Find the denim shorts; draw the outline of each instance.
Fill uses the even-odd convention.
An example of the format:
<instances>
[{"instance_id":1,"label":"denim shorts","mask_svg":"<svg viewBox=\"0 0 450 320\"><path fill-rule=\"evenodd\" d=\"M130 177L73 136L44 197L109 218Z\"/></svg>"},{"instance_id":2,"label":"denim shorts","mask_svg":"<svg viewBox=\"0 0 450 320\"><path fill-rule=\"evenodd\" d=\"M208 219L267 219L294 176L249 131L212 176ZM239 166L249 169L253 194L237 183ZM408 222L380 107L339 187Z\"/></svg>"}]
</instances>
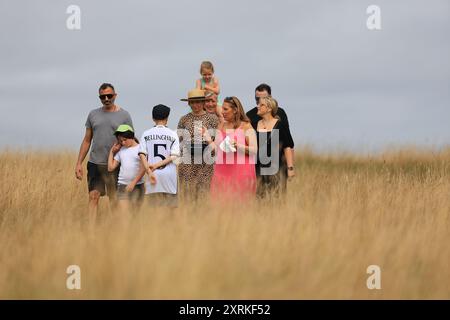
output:
<instances>
[{"instance_id":1,"label":"denim shorts","mask_svg":"<svg viewBox=\"0 0 450 320\"><path fill-rule=\"evenodd\" d=\"M127 186L128 185L118 184L117 189L117 200L128 200L134 202L141 202L143 199L145 191L144 185L143 183L141 184L136 185L132 192L125 191Z\"/></svg>"}]
</instances>

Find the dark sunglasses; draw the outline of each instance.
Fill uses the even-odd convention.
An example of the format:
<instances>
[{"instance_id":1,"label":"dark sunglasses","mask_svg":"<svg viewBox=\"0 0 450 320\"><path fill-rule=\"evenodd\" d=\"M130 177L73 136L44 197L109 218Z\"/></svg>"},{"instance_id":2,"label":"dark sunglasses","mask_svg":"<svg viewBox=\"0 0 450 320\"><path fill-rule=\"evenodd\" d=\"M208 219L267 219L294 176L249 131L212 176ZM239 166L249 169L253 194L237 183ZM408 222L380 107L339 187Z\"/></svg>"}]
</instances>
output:
<instances>
[{"instance_id":1,"label":"dark sunglasses","mask_svg":"<svg viewBox=\"0 0 450 320\"><path fill-rule=\"evenodd\" d=\"M256 103L259 104L260 98L261 97L257 97L255 96Z\"/></svg>"},{"instance_id":2,"label":"dark sunglasses","mask_svg":"<svg viewBox=\"0 0 450 320\"><path fill-rule=\"evenodd\" d=\"M106 98L111 99L114 97L114 94L105 94L103 95L99 95L99 97L101 100L105 100Z\"/></svg>"}]
</instances>

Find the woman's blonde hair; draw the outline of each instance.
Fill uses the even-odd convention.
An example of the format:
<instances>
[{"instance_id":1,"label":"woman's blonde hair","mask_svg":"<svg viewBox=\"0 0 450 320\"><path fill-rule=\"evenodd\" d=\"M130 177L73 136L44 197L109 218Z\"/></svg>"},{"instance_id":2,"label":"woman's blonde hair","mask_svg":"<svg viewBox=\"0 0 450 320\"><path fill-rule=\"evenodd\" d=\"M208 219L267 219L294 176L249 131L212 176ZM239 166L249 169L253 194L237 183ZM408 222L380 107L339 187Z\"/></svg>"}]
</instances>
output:
<instances>
[{"instance_id":1,"label":"woman's blonde hair","mask_svg":"<svg viewBox=\"0 0 450 320\"><path fill-rule=\"evenodd\" d=\"M271 111L271 115L275 118L278 118L279 120L279 116L277 115L278 109L278 101L270 96L266 96L268 97L262 97L260 98L260 102L263 101Z\"/></svg>"},{"instance_id":2,"label":"woman's blonde hair","mask_svg":"<svg viewBox=\"0 0 450 320\"><path fill-rule=\"evenodd\" d=\"M233 109L237 111L235 115L234 124L234 129L238 128L241 124L241 122L245 122L249 123L250 121L246 114L242 105L240 101L237 97L233 96L231 97L227 97L224 99L224 103L228 103Z\"/></svg>"},{"instance_id":3,"label":"woman's blonde hair","mask_svg":"<svg viewBox=\"0 0 450 320\"><path fill-rule=\"evenodd\" d=\"M207 69L212 71L213 74L214 72L214 68L213 64L209 61L204 61L201 63L200 70L200 74L202 73L203 69Z\"/></svg>"}]
</instances>

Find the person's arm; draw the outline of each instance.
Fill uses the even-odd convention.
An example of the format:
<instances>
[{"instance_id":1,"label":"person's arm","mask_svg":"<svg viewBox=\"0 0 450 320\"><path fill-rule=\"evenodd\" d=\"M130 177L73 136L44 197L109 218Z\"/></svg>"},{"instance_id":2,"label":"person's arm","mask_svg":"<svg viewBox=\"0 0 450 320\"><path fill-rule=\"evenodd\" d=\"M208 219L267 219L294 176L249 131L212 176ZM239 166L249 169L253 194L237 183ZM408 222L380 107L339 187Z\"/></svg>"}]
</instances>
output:
<instances>
[{"instance_id":1,"label":"person's arm","mask_svg":"<svg viewBox=\"0 0 450 320\"><path fill-rule=\"evenodd\" d=\"M137 184L142 178L145 175L146 171L144 166L141 161L140 165L140 169L138 173L134 179L127 185L126 190L128 192L132 192Z\"/></svg>"},{"instance_id":2,"label":"person's arm","mask_svg":"<svg viewBox=\"0 0 450 320\"><path fill-rule=\"evenodd\" d=\"M287 127L286 123L281 122L280 125L279 133L280 133L279 139L283 146L283 151L288 169L288 177L293 177L295 176L294 165L294 152L293 148L294 146L291 135L290 134L289 128Z\"/></svg>"},{"instance_id":3,"label":"person's arm","mask_svg":"<svg viewBox=\"0 0 450 320\"><path fill-rule=\"evenodd\" d=\"M217 117L218 115L219 123L223 123L225 121L222 113L222 105L221 107L218 103L217 105L216 112Z\"/></svg>"},{"instance_id":4,"label":"person's arm","mask_svg":"<svg viewBox=\"0 0 450 320\"><path fill-rule=\"evenodd\" d=\"M147 168L149 168L149 165L147 159L147 155L143 153L140 152L139 155L141 162L142 165L146 173L147 172L148 172Z\"/></svg>"},{"instance_id":5,"label":"person's arm","mask_svg":"<svg viewBox=\"0 0 450 320\"><path fill-rule=\"evenodd\" d=\"M121 146L120 144L116 142L111 148L109 153L108 160L108 171L111 172L115 170L116 170L120 163L119 159L121 158L117 156L116 155L119 150L120 150Z\"/></svg>"},{"instance_id":6,"label":"person's arm","mask_svg":"<svg viewBox=\"0 0 450 320\"><path fill-rule=\"evenodd\" d=\"M81 180L83 176L83 173L82 164L90 148L93 135L92 128L86 128L85 136L84 137L80 146L78 157L75 170L76 179Z\"/></svg>"},{"instance_id":7,"label":"person's arm","mask_svg":"<svg viewBox=\"0 0 450 320\"><path fill-rule=\"evenodd\" d=\"M287 128L289 128L289 123L287 115L285 111L283 110L285 109L279 108L278 110L278 114L280 118L280 120L284 123Z\"/></svg>"},{"instance_id":8,"label":"person's arm","mask_svg":"<svg viewBox=\"0 0 450 320\"><path fill-rule=\"evenodd\" d=\"M288 177L290 178L295 176L294 166L293 149L288 147L283 149L284 155L286 159L288 170ZM293 169L288 169L291 168Z\"/></svg>"},{"instance_id":9,"label":"person's arm","mask_svg":"<svg viewBox=\"0 0 450 320\"><path fill-rule=\"evenodd\" d=\"M144 132L141 137L139 145L138 155L140 159L142 165L144 169L148 168L147 153L147 147L145 141L144 143L145 139L146 132Z\"/></svg>"},{"instance_id":10,"label":"person's arm","mask_svg":"<svg viewBox=\"0 0 450 320\"><path fill-rule=\"evenodd\" d=\"M218 95L220 94L220 87L218 79L215 76L214 78L213 85L211 86L207 84L205 84L205 90L210 91Z\"/></svg>"},{"instance_id":11,"label":"person's arm","mask_svg":"<svg viewBox=\"0 0 450 320\"><path fill-rule=\"evenodd\" d=\"M196 82L196 89L201 89L201 83L200 79L197 79Z\"/></svg>"},{"instance_id":12,"label":"person's arm","mask_svg":"<svg viewBox=\"0 0 450 320\"><path fill-rule=\"evenodd\" d=\"M177 158L177 156L170 156L165 159L156 163L152 164L149 165L149 166L151 169L153 171L170 163L176 160Z\"/></svg>"},{"instance_id":13,"label":"person's arm","mask_svg":"<svg viewBox=\"0 0 450 320\"><path fill-rule=\"evenodd\" d=\"M178 133L183 130L184 130L184 117L183 117L181 118L180 118L177 128ZM183 138L183 134L178 134L180 144L181 142L182 144Z\"/></svg>"},{"instance_id":14,"label":"person's arm","mask_svg":"<svg viewBox=\"0 0 450 320\"><path fill-rule=\"evenodd\" d=\"M217 91L216 92L217 95L221 94L220 93L220 88L219 79L215 77L214 78L214 84Z\"/></svg>"},{"instance_id":15,"label":"person's arm","mask_svg":"<svg viewBox=\"0 0 450 320\"><path fill-rule=\"evenodd\" d=\"M202 134L206 142L211 148L212 153L214 154L216 150L216 144L215 142L212 138L208 130L204 125L202 129ZM217 133L213 136L217 137ZM221 124L218 125L221 126Z\"/></svg>"},{"instance_id":16,"label":"person's arm","mask_svg":"<svg viewBox=\"0 0 450 320\"><path fill-rule=\"evenodd\" d=\"M282 123L283 123L286 130L286 143L291 146L292 150L294 147L294 143L290 130L289 123L287 115L284 110L280 108L279 111L279 116ZM293 150L292 151L293 153Z\"/></svg>"},{"instance_id":17,"label":"person's arm","mask_svg":"<svg viewBox=\"0 0 450 320\"><path fill-rule=\"evenodd\" d=\"M286 112L282 109L278 109L280 110L279 114L281 122L283 122L284 125L286 129L286 142L289 146L290 144L290 150L292 161L295 159L294 150L294 139L292 139L291 130L289 127L289 121Z\"/></svg>"},{"instance_id":18,"label":"person's arm","mask_svg":"<svg viewBox=\"0 0 450 320\"><path fill-rule=\"evenodd\" d=\"M143 153L139 153L139 155L144 172L147 173L148 176L151 184L156 184L156 178L152 170L149 166L147 159L147 155Z\"/></svg>"}]
</instances>

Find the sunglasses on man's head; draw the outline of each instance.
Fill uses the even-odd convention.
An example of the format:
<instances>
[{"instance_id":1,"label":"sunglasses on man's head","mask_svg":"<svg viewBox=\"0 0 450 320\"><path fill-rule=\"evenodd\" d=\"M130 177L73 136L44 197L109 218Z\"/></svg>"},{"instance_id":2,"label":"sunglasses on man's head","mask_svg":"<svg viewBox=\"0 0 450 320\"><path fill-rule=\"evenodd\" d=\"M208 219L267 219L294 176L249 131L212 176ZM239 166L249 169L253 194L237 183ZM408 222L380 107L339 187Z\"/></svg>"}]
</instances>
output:
<instances>
[{"instance_id":1,"label":"sunglasses on man's head","mask_svg":"<svg viewBox=\"0 0 450 320\"><path fill-rule=\"evenodd\" d=\"M114 94L102 94L104 95L99 95L99 97L101 100L105 100L106 98L111 99L114 97Z\"/></svg>"}]
</instances>

